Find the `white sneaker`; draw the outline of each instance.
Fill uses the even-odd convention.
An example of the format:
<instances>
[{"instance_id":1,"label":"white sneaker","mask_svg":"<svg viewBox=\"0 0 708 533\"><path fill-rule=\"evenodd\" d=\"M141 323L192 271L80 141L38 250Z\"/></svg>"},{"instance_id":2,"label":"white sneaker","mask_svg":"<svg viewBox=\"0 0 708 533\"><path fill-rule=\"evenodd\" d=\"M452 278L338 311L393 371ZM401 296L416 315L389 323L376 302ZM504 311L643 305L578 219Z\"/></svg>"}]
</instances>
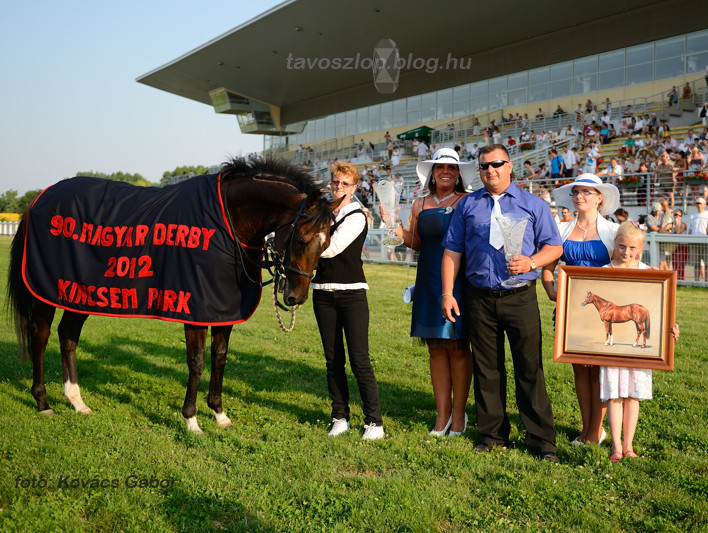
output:
<instances>
[{"instance_id":1,"label":"white sneaker","mask_svg":"<svg viewBox=\"0 0 708 533\"><path fill-rule=\"evenodd\" d=\"M341 419L333 418L333 424L332 428L328 434L330 436L336 436L340 435L344 433L350 429L350 424L346 419L342 418Z\"/></svg>"},{"instance_id":2,"label":"white sneaker","mask_svg":"<svg viewBox=\"0 0 708 533\"><path fill-rule=\"evenodd\" d=\"M386 437L382 426L378 426L376 423L372 423L364 426L365 430L361 440L375 440L380 439Z\"/></svg>"}]
</instances>

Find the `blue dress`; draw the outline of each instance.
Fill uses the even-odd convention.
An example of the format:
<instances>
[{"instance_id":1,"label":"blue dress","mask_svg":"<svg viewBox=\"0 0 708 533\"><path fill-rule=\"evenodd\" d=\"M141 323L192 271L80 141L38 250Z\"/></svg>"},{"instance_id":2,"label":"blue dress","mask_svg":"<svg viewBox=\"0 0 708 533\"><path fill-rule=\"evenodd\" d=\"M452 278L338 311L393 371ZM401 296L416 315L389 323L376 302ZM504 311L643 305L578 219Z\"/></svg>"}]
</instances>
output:
<instances>
[{"instance_id":1,"label":"blue dress","mask_svg":"<svg viewBox=\"0 0 708 533\"><path fill-rule=\"evenodd\" d=\"M441 263L444 250L442 241L447 231L454 210L450 208L432 208L421 211L418 218L417 229L421 245L417 266L416 281L413 299L411 337L438 339L460 339L468 337L467 328L462 316L456 319L455 324L442 318L441 305L442 284L441 279ZM454 285L453 294L461 310L463 310L464 280L464 268L461 268Z\"/></svg>"},{"instance_id":2,"label":"blue dress","mask_svg":"<svg viewBox=\"0 0 708 533\"><path fill-rule=\"evenodd\" d=\"M607 265L610 261L608 250L601 240L577 241L567 240L563 242L563 252L562 259L568 266L577 266L600 267Z\"/></svg>"}]
</instances>

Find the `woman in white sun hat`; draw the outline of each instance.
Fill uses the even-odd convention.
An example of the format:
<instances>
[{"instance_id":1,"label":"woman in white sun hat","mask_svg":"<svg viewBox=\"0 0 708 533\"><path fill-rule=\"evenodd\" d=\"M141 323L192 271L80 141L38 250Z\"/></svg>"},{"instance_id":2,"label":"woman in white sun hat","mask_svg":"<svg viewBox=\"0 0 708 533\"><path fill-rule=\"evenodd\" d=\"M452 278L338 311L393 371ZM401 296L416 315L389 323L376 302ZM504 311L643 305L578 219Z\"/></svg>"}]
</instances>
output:
<instances>
[{"instance_id":1,"label":"woman in white sun hat","mask_svg":"<svg viewBox=\"0 0 708 533\"><path fill-rule=\"evenodd\" d=\"M441 148L435 152L432 159L418 162L416 169L421 185L422 196L414 201L408 228L397 227L396 234L403 238L406 246L420 252L418 261L412 313L411 336L420 338L427 344L430 356L430 371L437 411L437 417L431 435L444 436L449 430L449 436L459 436L466 429L467 417L465 410L469 393L472 371L472 358L464 319L454 323L446 320L440 313L442 288L440 271L443 252L442 242L454 210L459 201L466 193L466 186L471 184L475 171L471 163L461 162L456 151L449 148ZM462 298L464 290L464 273L462 269L454 288L455 298Z\"/></svg>"},{"instance_id":2,"label":"woman in white sun hat","mask_svg":"<svg viewBox=\"0 0 708 533\"><path fill-rule=\"evenodd\" d=\"M558 206L572 207L578 214L572 221L560 223L559 229L563 244L563 254L561 258L567 265L599 267L606 265L611 261L614 249L614 238L619 225L604 218L619 208L619 191L614 185L605 183L594 174L586 173L577 177L574 182L555 189L553 194ZM601 442L607 435L602 425L607 405L600 400L599 375L599 366L573 364L576 393L578 399L582 421L582 429L580 435L571 443L575 445ZM550 299L556 302L556 288L554 282L554 272L557 262L542 268L542 283Z\"/></svg>"}]
</instances>

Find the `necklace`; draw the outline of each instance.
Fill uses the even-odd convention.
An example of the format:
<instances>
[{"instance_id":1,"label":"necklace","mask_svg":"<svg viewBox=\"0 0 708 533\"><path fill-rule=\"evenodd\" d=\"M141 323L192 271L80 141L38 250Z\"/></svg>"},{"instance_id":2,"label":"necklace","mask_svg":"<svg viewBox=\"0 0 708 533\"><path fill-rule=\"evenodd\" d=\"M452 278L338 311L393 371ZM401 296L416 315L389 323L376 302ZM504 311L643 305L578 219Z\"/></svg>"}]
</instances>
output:
<instances>
[{"instance_id":1,"label":"necklace","mask_svg":"<svg viewBox=\"0 0 708 533\"><path fill-rule=\"evenodd\" d=\"M596 222L591 226L587 228L582 228L584 227L580 226L579 222L576 218L576 227L580 229L583 233L583 235L582 240L585 241L586 237L586 232L589 231L595 227L597 222Z\"/></svg>"},{"instance_id":2,"label":"necklace","mask_svg":"<svg viewBox=\"0 0 708 533\"><path fill-rule=\"evenodd\" d=\"M439 205L446 200L451 198L455 196L455 191L444 197L439 199L437 195L433 195L433 200L437 203L435 204Z\"/></svg>"}]
</instances>

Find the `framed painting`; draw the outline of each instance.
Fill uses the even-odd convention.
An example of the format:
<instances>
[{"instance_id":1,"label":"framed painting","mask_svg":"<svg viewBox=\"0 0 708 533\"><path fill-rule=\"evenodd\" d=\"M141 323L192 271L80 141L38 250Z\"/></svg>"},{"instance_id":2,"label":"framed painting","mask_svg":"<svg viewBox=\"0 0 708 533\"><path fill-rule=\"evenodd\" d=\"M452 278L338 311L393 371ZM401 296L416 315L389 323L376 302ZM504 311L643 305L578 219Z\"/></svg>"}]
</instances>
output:
<instances>
[{"instance_id":1,"label":"framed painting","mask_svg":"<svg viewBox=\"0 0 708 533\"><path fill-rule=\"evenodd\" d=\"M669 370L673 370L674 342L671 330L675 322L676 273L672 271L561 266L558 270L558 280L554 361L580 364Z\"/></svg>"}]
</instances>

